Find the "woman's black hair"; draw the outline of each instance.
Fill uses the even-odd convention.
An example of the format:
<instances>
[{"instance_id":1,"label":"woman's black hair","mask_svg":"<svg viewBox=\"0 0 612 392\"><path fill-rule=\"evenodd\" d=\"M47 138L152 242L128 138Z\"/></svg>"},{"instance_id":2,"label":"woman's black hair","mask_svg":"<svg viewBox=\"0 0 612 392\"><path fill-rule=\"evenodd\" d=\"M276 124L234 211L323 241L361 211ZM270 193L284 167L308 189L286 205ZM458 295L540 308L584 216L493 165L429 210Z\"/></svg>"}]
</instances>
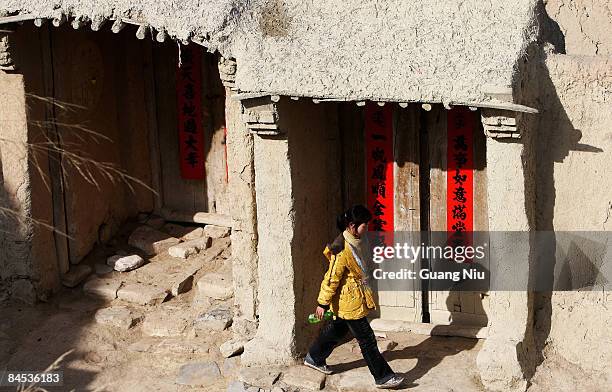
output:
<instances>
[{"instance_id":1,"label":"woman's black hair","mask_svg":"<svg viewBox=\"0 0 612 392\"><path fill-rule=\"evenodd\" d=\"M354 223L357 226L368 222L372 219L372 215L366 207L362 205L354 205L346 211L337 217L337 226L340 231L344 231L350 223Z\"/></svg>"}]
</instances>

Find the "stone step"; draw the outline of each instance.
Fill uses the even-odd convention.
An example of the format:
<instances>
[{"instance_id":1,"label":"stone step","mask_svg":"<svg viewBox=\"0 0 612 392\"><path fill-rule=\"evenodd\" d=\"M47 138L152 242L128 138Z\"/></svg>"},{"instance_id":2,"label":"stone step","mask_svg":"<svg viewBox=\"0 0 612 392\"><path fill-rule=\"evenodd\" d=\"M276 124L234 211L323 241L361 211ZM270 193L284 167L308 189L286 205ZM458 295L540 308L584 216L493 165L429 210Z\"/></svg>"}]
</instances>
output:
<instances>
[{"instance_id":1,"label":"stone step","mask_svg":"<svg viewBox=\"0 0 612 392\"><path fill-rule=\"evenodd\" d=\"M137 255L130 255L126 256L120 255L115 255L107 258L107 265L112 267L115 271L122 272L126 272L131 271L140 267L145 264L145 260L141 256Z\"/></svg>"},{"instance_id":2,"label":"stone step","mask_svg":"<svg viewBox=\"0 0 612 392\"><path fill-rule=\"evenodd\" d=\"M319 372L313 369L301 365L299 366L291 366L284 374L282 380L286 384L297 387L301 389L312 390L319 390L324 387L326 378L325 374Z\"/></svg>"},{"instance_id":3,"label":"stone step","mask_svg":"<svg viewBox=\"0 0 612 392\"><path fill-rule=\"evenodd\" d=\"M171 310L163 307L146 314L142 327L143 333L148 336L163 337L173 337L182 336L186 331L189 321L184 311Z\"/></svg>"},{"instance_id":4,"label":"stone step","mask_svg":"<svg viewBox=\"0 0 612 392\"><path fill-rule=\"evenodd\" d=\"M222 376L218 366L215 362L209 361L204 362L192 362L185 364L180 367L178 376L175 382L180 385L197 386L208 386L222 380Z\"/></svg>"},{"instance_id":5,"label":"stone step","mask_svg":"<svg viewBox=\"0 0 612 392\"><path fill-rule=\"evenodd\" d=\"M260 387L246 385L245 383L241 381L236 380L231 382L230 382L226 391L227 392L263 392L266 391L259 388Z\"/></svg>"},{"instance_id":6,"label":"stone step","mask_svg":"<svg viewBox=\"0 0 612 392\"><path fill-rule=\"evenodd\" d=\"M209 344L204 341L185 338L184 336L176 337L159 338L147 336L133 343L127 347L128 351L135 352L155 354L174 354L185 355L194 354L203 355L209 352Z\"/></svg>"},{"instance_id":7,"label":"stone step","mask_svg":"<svg viewBox=\"0 0 612 392\"><path fill-rule=\"evenodd\" d=\"M230 309L224 308L216 308L200 314L194 321L193 324L196 334L209 332L212 331L222 331L229 327L233 320L233 313Z\"/></svg>"},{"instance_id":8,"label":"stone step","mask_svg":"<svg viewBox=\"0 0 612 392\"><path fill-rule=\"evenodd\" d=\"M178 238L172 237L167 234L148 226L140 226L132 232L128 240L128 244L143 251L146 255L150 256L162 253L172 246L177 244L181 241Z\"/></svg>"},{"instance_id":9,"label":"stone step","mask_svg":"<svg viewBox=\"0 0 612 392\"><path fill-rule=\"evenodd\" d=\"M249 385L264 388L271 389L273 384L278 380L281 374L279 370L268 368L270 367L242 367L239 374L239 380Z\"/></svg>"},{"instance_id":10,"label":"stone step","mask_svg":"<svg viewBox=\"0 0 612 392\"><path fill-rule=\"evenodd\" d=\"M162 303L167 298L169 293L167 289L162 287L141 283L127 283L120 288L117 293L117 298L121 299L125 301L141 305L156 305Z\"/></svg>"},{"instance_id":11,"label":"stone step","mask_svg":"<svg viewBox=\"0 0 612 392\"><path fill-rule=\"evenodd\" d=\"M122 281L117 279L109 279L95 278L88 281L84 284L83 289L84 293L93 297L104 300L109 301L113 300L117 298L117 294L122 285Z\"/></svg>"},{"instance_id":12,"label":"stone step","mask_svg":"<svg viewBox=\"0 0 612 392\"><path fill-rule=\"evenodd\" d=\"M128 308L124 306L113 306L100 309L95 313L95 319L97 323L112 326L120 329L127 330L133 327L140 321L142 316L136 314Z\"/></svg>"},{"instance_id":13,"label":"stone step","mask_svg":"<svg viewBox=\"0 0 612 392\"><path fill-rule=\"evenodd\" d=\"M72 265L69 270L66 274L62 276L61 281L64 286L71 288L75 287L85 280L92 272L92 268L90 266L82 264L77 265Z\"/></svg>"},{"instance_id":14,"label":"stone step","mask_svg":"<svg viewBox=\"0 0 612 392\"><path fill-rule=\"evenodd\" d=\"M199 238L204 236L204 231L203 227L192 227L184 226L172 223L167 223L162 230L167 233L171 236L182 240L187 241Z\"/></svg>"},{"instance_id":15,"label":"stone step","mask_svg":"<svg viewBox=\"0 0 612 392\"><path fill-rule=\"evenodd\" d=\"M369 323L374 331L391 332L411 332L417 334L435 336L453 336L470 338L485 339L488 337L488 327L469 326L459 325L452 325L431 324L397 320L374 319Z\"/></svg>"},{"instance_id":16,"label":"stone step","mask_svg":"<svg viewBox=\"0 0 612 392\"><path fill-rule=\"evenodd\" d=\"M202 237L187 241L172 246L167 250L170 256L179 258L186 259L190 256L194 255L210 247L212 243L211 237L204 236L206 237Z\"/></svg>"},{"instance_id":17,"label":"stone step","mask_svg":"<svg viewBox=\"0 0 612 392\"><path fill-rule=\"evenodd\" d=\"M227 341L221 345L219 349L222 355L227 358L240 354L244 351L244 347L245 341L232 339L232 340Z\"/></svg>"},{"instance_id":18,"label":"stone step","mask_svg":"<svg viewBox=\"0 0 612 392\"><path fill-rule=\"evenodd\" d=\"M215 239L227 237L230 235L230 228L221 226L210 225L206 225L204 229L204 235L212 238Z\"/></svg>"},{"instance_id":19,"label":"stone step","mask_svg":"<svg viewBox=\"0 0 612 392\"><path fill-rule=\"evenodd\" d=\"M223 300L230 299L233 295L233 282L230 276L212 272L205 275L197 282L197 285L199 293L214 299Z\"/></svg>"}]
</instances>

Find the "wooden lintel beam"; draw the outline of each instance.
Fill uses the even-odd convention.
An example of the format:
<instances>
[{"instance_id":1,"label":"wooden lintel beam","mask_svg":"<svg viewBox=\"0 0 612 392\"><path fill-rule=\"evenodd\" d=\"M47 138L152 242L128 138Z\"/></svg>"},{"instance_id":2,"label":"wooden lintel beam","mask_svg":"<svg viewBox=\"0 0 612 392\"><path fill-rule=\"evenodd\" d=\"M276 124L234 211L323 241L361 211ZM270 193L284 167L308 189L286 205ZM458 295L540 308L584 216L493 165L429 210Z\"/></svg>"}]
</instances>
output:
<instances>
[{"instance_id":1,"label":"wooden lintel beam","mask_svg":"<svg viewBox=\"0 0 612 392\"><path fill-rule=\"evenodd\" d=\"M234 224L232 217L224 214L202 212L188 213L162 208L160 214L165 220L170 221L192 223L207 224L232 228Z\"/></svg>"}]
</instances>

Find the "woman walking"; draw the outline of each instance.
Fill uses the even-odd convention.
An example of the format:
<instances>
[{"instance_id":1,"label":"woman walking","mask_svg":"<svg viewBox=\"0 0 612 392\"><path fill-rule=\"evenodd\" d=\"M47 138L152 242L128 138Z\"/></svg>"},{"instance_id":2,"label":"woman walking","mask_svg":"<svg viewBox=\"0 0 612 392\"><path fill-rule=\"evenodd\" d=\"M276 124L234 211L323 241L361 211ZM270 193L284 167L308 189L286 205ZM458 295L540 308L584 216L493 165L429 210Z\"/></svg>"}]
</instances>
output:
<instances>
[{"instance_id":1,"label":"woman walking","mask_svg":"<svg viewBox=\"0 0 612 392\"><path fill-rule=\"evenodd\" d=\"M403 382L403 378L396 375L378 350L374 333L366 318L370 310L376 308L372 291L367 282L368 261L370 251L365 237L368 223L373 217L366 207L357 204L338 217L337 224L342 233L323 251L329 262L329 267L321 285L316 312L317 318L322 319L325 311L331 308L336 317L323 327L318 338L311 347L304 361L305 365L326 374L332 374L325 361L349 330L357 340L363 356L378 388L387 389L397 387Z\"/></svg>"}]
</instances>

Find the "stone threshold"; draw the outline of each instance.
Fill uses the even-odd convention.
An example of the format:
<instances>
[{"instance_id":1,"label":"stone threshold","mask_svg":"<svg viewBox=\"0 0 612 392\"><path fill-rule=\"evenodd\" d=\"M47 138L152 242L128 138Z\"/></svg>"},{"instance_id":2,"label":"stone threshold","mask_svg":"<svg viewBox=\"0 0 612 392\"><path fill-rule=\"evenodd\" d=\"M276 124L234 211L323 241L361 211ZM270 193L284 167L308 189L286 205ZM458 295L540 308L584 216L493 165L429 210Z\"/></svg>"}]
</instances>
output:
<instances>
[{"instance_id":1,"label":"stone threshold","mask_svg":"<svg viewBox=\"0 0 612 392\"><path fill-rule=\"evenodd\" d=\"M376 318L370 320L370 325L375 332L409 332L422 335L435 336L445 336L484 339L488 337L489 328L485 327L458 325L450 325L414 322L410 321L394 320Z\"/></svg>"}]
</instances>

